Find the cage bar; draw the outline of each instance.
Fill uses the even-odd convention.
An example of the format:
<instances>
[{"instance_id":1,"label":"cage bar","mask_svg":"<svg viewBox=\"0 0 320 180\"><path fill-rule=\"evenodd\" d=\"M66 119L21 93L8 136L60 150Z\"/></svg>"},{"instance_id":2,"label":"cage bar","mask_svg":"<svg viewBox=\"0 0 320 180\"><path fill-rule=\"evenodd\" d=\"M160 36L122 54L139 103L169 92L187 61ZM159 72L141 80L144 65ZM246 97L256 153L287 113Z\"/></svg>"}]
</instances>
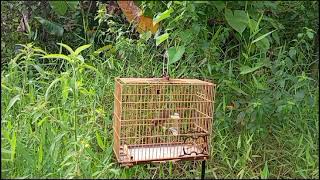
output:
<instances>
[{"instance_id":1,"label":"cage bar","mask_svg":"<svg viewBox=\"0 0 320 180\"><path fill-rule=\"evenodd\" d=\"M173 79L167 80L160 78L116 78L115 81L113 126L114 132L114 141L113 150L116 156L118 162L124 165L131 165L140 163L176 160L186 160L190 159L197 160L203 160L209 158L210 137L212 130L213 107L215 92L215 84L195 79Z\"/></svg>"}]
</instances>

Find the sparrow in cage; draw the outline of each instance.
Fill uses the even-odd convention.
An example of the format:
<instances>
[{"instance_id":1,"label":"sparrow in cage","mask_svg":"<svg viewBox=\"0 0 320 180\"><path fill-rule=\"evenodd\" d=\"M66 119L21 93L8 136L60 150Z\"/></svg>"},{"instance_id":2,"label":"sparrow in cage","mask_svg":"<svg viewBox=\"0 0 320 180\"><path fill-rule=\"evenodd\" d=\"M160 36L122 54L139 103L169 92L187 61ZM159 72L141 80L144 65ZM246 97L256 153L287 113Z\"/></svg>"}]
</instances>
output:
<instances>
[{"instance_id":1,"label":"sparrow in cage","mask_svg":"<svg viewBox=\"0 0 320 180\"><path fill-rule=\"evenodd\" d=\"M167 130L170 130L174 136L177 136L178 135L178 131L177 128L173 127L171 127Z\"/></svg>"},{"instance_id":2,"label":"sparrow in cage","mask_svg":"<svg viewBox=\"0 0 320 180\"><path fill-rule=\"evenodd\" d=\"M171 119L173 119L173 126L175 127L170 127L169 129L172 133L173 135L177 136L179 133L179 122L178 122L180 118L180 117L179 113L174 113L174 115L171 115Z\"/></svg>"}]
</instances>

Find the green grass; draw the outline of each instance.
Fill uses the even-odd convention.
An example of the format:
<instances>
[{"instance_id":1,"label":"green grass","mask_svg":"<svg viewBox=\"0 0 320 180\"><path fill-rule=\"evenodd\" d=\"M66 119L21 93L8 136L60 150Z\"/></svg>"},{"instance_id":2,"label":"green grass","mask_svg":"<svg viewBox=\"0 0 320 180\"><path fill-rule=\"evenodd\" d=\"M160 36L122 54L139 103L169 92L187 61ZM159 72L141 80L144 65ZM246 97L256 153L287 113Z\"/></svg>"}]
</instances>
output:
<instances>
[{"instance_id":1,"label":"green grass","mask_svg":"<svg viewBox=\"0 0 320 180\"><path fill-rule=\"evenodd\" d=\"M111 71L106 62L96 62L96 67L102 75L98 77L95 72L87 69L78 72L77 82L79 94L75 102L72 89L71 76L70 65L64 61L63 66L69 67L70 74L60 72L50 66L46 60L38 57L30 46L18 59L11 61L7 69L2 72L2 94L1 105L2 117L1 127L2 133L2 177L53 177L120 178L200 178L200 162L180 162L176 164L150 165L138 165L129 169L120 167L116 162L112 149L112 124L113 94L114 76L125 76L124 68ZM319 128L317 110L315 104L312 109L307 104L297 107L296 112L271 121L266 127L268 130L266 134L262 134L257 131L252 132L241 126L226 126L226 122L235 120L230 117L230 110L223 107L225 96L222 90L218 88L215 112L225 115L215 115L213 130L211 159L207 161L206 177L221 178L257 178L261 177L274 178L290 178L294 177L315 178L319 176L318 165L318 132ZM140 74L158 74L155 69L153 73L147 69L152 65L145 63L141 69ZM128 70L126 76L140 76L133 71ZM314 103L319 96L312 96ZM62 78L59 82L53 83L57 78ZM133 65L126 69L133 69L137 67ZM309 93L317 94L318 90ZM61 64L62 60L54 62Z\"/></svg>"}]
</instances>

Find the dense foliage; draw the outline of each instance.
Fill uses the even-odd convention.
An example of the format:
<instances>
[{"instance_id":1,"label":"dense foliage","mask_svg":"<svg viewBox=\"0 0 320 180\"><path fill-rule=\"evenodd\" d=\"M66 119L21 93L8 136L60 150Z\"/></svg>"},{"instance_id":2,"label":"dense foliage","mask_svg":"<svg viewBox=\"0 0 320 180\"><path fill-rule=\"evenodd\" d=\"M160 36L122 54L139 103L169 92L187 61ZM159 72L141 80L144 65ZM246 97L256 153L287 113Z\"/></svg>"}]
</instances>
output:
<instances>
[{"instance_id":1,"label":"dense foliage","mask_svg":"<svg viewBox=\"0 0 320 180\"><path fill-rule=\"evenodd\" d=\"M143 10L143 14L150 17L160 25L156 34L149 32L138 32L134 24L129 23L116 2L74 1L39 2L1 1L1 65L1 177L48 178L70 177L89 178L195 178L201 174L199 162L183 162L158 165L141 165L128 169L119 167L112 152L112 122L114 77L161 77L164 69L173 78L196 78L213 81L218 85L216 97L213 130L211 159L207 161L206 177L223 178L319 178L319 68L318 34L319 30L319 3L315 1L306 2L302 1L289 2L267 1L250 2L238 1L194 1L140 1L134 2Z\"/></svg>"}]
</instances>

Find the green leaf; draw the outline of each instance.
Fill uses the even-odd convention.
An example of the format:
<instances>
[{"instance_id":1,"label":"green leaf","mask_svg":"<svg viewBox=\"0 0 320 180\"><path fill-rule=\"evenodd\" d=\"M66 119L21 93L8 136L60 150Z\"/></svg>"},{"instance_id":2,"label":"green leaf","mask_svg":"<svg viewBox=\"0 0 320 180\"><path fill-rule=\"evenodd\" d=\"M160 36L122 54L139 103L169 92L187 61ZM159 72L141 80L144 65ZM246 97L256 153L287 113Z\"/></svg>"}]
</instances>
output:
<instances>
[{"instance_id":1,"label":"green leaf","mask_svg":"<svg viewBox=\"0 0 320 180\"><path fill-rule=\"evenodd\" d=\"M243 74L241 75L246 74L247 74L252 72L264 66L264 64L262 63L256 63L258 64L254 67L244 66L240 67L240 72L241 70L240 74Z\"/></svg>"},{"instance_id":2,"label":"green leaf","mask_svg":"<svg viewBox=\"0 0 320 180\"><path fill-rule=\"evenodd\" d=\"M102 47L95 51L94 50L94 54L98 54L97 55L101 53L102 52L106 51L112 48L112 45L108 44L110 45L106 45Z\"/></svg>"},{"instance_id":3,"label":"green leaf","mask_svg":"<svg viewBox=\"0 0 320 180\"><path fill-rule=\"evenodd\" d=\"M80 63L84 63L84 59L82 55L78 55L77 58L78 59L82 62Z\"/></svg>"},{"instance_id":4,"label":"green leaf","mask_svg":"<svg viewBox=\"0 0 320 180\"><path fill-rule=\"evenodd\" d=\"M253 45L254 43L259 41L263 39L273 32L276 30L274 30L272 31L267 33L258 37L258 38L253 41L252 42Z\"/></svg>"},{"instance_id":5,"label":"green leaf","mask_svg":"<svg viewBox=\"0 0 320 180\"><path fill-rule=\"evenodd\" d=\"M300 38L302 38L304 34L302 33L298 33L297 37Z\"/></svg>"},{"instance_id":6,"label":"green leaf","mask_svg":"<svg viewBox=\"0 0 320 180\"><path fill-rule=\"evenodd\" d=\"M162 20L167 18L171 16L170 15L173 11L172 7L171 9L170 7L169 9L163 12L158 14L154 19L153 17L153 25L157 24L158 22L162 21Z\"/></svg>"},{"instance_id":7,"label":"green leaf","mask_svg":"<svg viewBox=\"0 0 320 180\"><path fill-rule=\"evenodd\" d=\"M99 133L98 132L97 130L96 132L96 138L99 146L103 151L105 148L105 146L103 142Z\"/></svg>"},{"instance_id":8,"label":"green leaf","mask_svg":"<svg viewBox=\"0 0 320 180\"><path fill-rule=\"evenodd\" d=\"M79 1L67 1L67 3L72 10L76 10L77 7L79 3Z\"/></svg>"},{"instance_id":9,"label":"green leaf","mask_svg":"<svg viewBox=\"0 0 320 180\"><path fill-rule=\"evenodd\" d=\"M307 31L306 33L308 37L308 38L312 40L314 37L314 33L310 31Z\"/></svg>"},{"instance_id":10,"label":"green leaf","mask_svg":"<svg viewBox=\"0 0 320 180\"><path fill-rule=\"evenodd\" d=\"M37 123L38 127L40 127L47 119L47 117L43 119Z\"/></svg>"},{"instance_id":11,"label":"green leaf","mask_svg":"<svg viewBox=\"0 0 320 180\"><path fill-rule=\"evenodd\" d=\"M11 161L13 161L15 156L16 150L17 139L16 136L16 131L13 132L13 137L11 139Z\"/></svg>"},{"instance_id":12,"label":"green leaf","mask_svg":"<svg viewBox=\"0 0 320 180\"><path fill-rule=\"evenodd\" d=\"M69 75L68 73L64 73L61 78L62 84L61 82L62 96L62 104L65 104L68 98L70 86L69 85Z\"/></svg>"},{"instance_id":13,"label":"green leaf","mask_svg":"<svg viewBox=\"0 0 320 180\"><path fill-rule=\"evenodd\" d=\"M223 1L212 1L211 3L217 8L218 12L219 12L225 8L225 2Z\"/></svg>"},{"instance_id":14,"label":"green leaf","mask_svg":"<svg viewBox=\"0 0 320 180\"><path fill-rule=\"evenodd\" d=\"M290 47L289 54L290 58L293 59L296 55L296 49L292 47L291 49Z\"/></svg>"},{"instance_id":15,"label":"green leaf","mask_svg":"<svg viewBox=\"0 0 320 180\"><path fill-rule=\"evenodd\" d=\"M66 60L71 63L73 62L70 57L67 56L62 54L50 54L46 55L40 58L53 58L62 59Z\"/></svg>"},{"instance_id":16,"label":"green leaf","mask_svg":"<svg viewBox=\"0 0 320 180\"><path fill-rule=\"evenodd\" d=\"M264 179L268 178L269 174L268 165L267 166L267 162L266 160L262 173L261 174L261 178Z\"/></svg>"},{"instance_id":17,"label":"green leaf","mask_svg":"<svg viewBox=\"0 0 320 180\"><path fill-rule=\"evenodd\" d=\"M33 51L38 52L45 54L46 54L46 52L39 48L33 48Z\"/></svg>"},{"instance_id":18,"label":"green leaf","mask_svg":"<svg viewBox=\"0 0 320 180\"><path fill-rule=\"evenodd\" d=\"M76 49L74 54L76 55L74 56L77 56L84 50L90 47L91 45L92 44L89 44L81 46Z\"/></svg>"},{"instance_id":19,"label":"green leaf","mask_svg":"<svg viewBox=\"0 0 320 180\"><path fill-rule=\"evenodd\" d=\"M60 78L57 78L53 81L52 82L47 89L45 95L45 101L48 101L49 95L51 89L55 84L61 80Z\"/></svg>"},{"instance_id":20,"label":"green leaf","mask_svg":"<svg viewBox=\"0 0 320 180\"><path fill-rule=\"evenodd\" d=\"M69 51L71 55L72 54L74 53L74 52L71 47L65 44L61 43L56 43L59 45L63 47Z\"/></svg>"},{"instance_id":21,"label":"green leaf","mask_svg":"<svg viewBox=\"0 0 320 180\"><path fill-rule=\"evenodd\" d=\"M242 35L242 33L245 29L247 26L248 22L248 18L246 13L244 12L246 11L236 10L233 13L230 9L226 9L225 12L225 17L229 25L238 32Z\"/></svg>"},{"instance_id":22,"label":"green leaf","mask_svg":"<svg viewBox=\"0 0 320 180\"><path fill-rule=\"evenodd\" d=\"M43 147L42 143L40 143L38 151L38 167L40 170L42 162L43 158Z\"/></svg>"},{"instance_id":23,"label":"green leaf","mask_svg":"<svg viewBox=\"0 0 320 180\"><path fill-rule=\"evenodd\" d=\"M6 111L9 111L14 104L19 100L20 100L20 94L17 95L11 99L7 108Z\"/></svg>"},{"instance_id":24,"label":"green leaf","mask_svg":"<svg viewBox=\"0 0 320 180\"><path fill-rule=\"evenodd\" d=\"M56 136L55 136L54 140L53 140L49 149L48 153L52 156L54 152L58 152L56 151L55 150L56 144L61 141L62 137L67 133L65 132L60 134Z\"/></svg>"},{"instance_id":25,"label":"green leaf","mask_svg":"<svg viewBox=\"0 0 320 180\"><path fill-rule=\"evenodd\" d=\"M168 63L169 65L174 63L181 59L181 58L183 55L185 51L185 47L183 46L179 46L177 47L172 47L167 50L168 58Z\"/></svg>"},{"instance_id":26,"label":"green leaf","mask_svg":"<svg viewBox=\"0 0 320 180\"><path fill-rule=\"evenodd\" d=\"M58 14L62 16L66 13L68 7L65 1L49 1L49 3L52 9Z\"/></svg>"},{"instance_id":27,"label":"green leaf","mask_svg":"<svg viewBox=\"0 0 320 180\"><path fill-rule=\"evenodd\" d=\"M265 52L270 48L270 44L268 38L263 38L263 39L257 42L256 43L257 48L258 48L263 51Z\"/></svg>"},{"instance_id":28,"label":"green leaf","mask_svg":"<svg viewBox=\"0 0 320 180\"><path fill-rule=\"evenodd\" d=\"M160 36L158 36L154 39L156 39L156 46L160 45L161 43L169 38L169 34L167 33L163 34Z\"/></svg>"},{"instance_id":29,"label":"green leaf","mask_svg":"<svg viewBox=\"0 0 320 180\"><path fill-rule=\"evenodd\" d=\"M249 19L248 24L248 25L250 29L252 35L257 29L259 29L258 25L259 26L257 22L253 19Z\"/></svg>"},{"instance_id":30,"label":"green leaf","mask_svg":"<svg viewBox=\"0 0 320 180\"><path fill-rule=\"evenodd\" d=\"M63 36L64 30L62 26L58 24L47 20L40 17L35 17L42 25L50 34L60 36L61 38L62 34Z\"/></svg>"}]
</instances>

